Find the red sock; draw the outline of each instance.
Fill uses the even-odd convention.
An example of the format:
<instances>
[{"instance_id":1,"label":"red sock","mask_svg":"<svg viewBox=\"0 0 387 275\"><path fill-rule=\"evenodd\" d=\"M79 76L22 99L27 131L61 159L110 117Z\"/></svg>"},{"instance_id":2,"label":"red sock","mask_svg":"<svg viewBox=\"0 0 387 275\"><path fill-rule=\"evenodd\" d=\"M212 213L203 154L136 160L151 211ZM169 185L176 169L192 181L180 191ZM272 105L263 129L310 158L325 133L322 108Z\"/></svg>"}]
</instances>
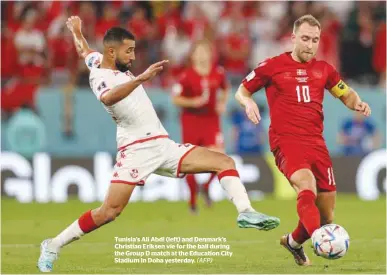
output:
<instances>
[{"instance_id":1,"label":"red sock","mask_svg":"<svg viewBox=\"0 0 387 275\"><path fill-rule=\"evenodd\" d=\"M208 192L209 188L209 186L212 181L216 176L216 173L211 173L211 175L207 182L203 185L204 190L207 192Z\"/></svg>"},{"instance_id":2,"label":"red sock","mask_svg":"<svg viewBox=\"0 0 387 275\"><path fill-rule=\"evenodd\" d=\"M196 199L197 189L198 189L196 180L193 174L190 174L186 176L186 181L187 179L188 186L190 190L190 201L189 201L191 208L197 207L196 206Z\"/></svg>"},{"instance_id":3,"label":"red sock","mask_svg":"<svg viewBox=\"0 0 387 275\"><path fill-rule=\"evenodd\" d=\"M78 219L78 223L81 229L84 233L88 233L98 228L93 219L91 214L91 210L90 210L85 213Z\"/></svg>"},{"instance_id":4,"label":"red sock","mask_svg":"<svg viewBox=\"0 0 387 275\"><path fill-rule=\"evenodd\" d=\"M297 203L297 210L299 218L310 237L315 230L320 227L320 214L318 209L315 203L316 195L310 190L303 190L298 194Z\"/></svg>"},{"instance_id":5,"label":"red sock","mask_svg":"<svg viewBox=\"0 0 387 275\"><path fill-rule=\"evenodd\" d=\"M309 234L308 233L300 220L299 220L297 228L292 232L292 234L293 240L297 242L298 244L302 244L310 238Z\"/></svg>"}]
</instances>

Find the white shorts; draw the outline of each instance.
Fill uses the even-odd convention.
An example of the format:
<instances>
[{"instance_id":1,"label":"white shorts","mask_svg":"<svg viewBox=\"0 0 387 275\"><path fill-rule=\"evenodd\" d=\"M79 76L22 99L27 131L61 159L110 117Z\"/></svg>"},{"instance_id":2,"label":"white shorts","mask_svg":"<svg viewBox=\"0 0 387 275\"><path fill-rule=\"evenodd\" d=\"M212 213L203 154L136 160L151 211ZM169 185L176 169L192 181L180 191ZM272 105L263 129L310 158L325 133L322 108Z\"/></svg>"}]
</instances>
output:
<instances>
[{"instance_id":1,"label":"white shorts","mask_svg":"<svg viewBox=\"0 0 387 275\"><path fill-rule=\"evenodd\" d=\"M133 185L144 185L147 178L153 173L163 176L177 178L181 178L185 176L185 174L180 173L181 162L188 153L197 147L191 144L179 144L168 138L164 137L133 144L118 152L117 154L116 163L113 170L113 177L110 183L121 183Z\"/></svg>"}]
</instances>

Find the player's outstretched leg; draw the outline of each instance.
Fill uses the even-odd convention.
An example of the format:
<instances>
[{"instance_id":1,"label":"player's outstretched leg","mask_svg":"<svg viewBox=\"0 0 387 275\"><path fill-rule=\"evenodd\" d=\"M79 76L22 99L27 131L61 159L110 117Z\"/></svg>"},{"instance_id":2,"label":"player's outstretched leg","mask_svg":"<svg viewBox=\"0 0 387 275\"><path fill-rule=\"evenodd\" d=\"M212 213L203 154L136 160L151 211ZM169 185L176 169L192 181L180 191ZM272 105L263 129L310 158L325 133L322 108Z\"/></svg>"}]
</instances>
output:
<instances>
[{"instance_id":1,"label":"player's outstretched leg","mask_svg":"<svg viewBox=\"0 0 387 275\"><path fill-rule=\"evenodd\" d=\"M180 172L189 174L213 172L217 174L221 185L227 193L229 198L236 207L239 214L237 221L239 227L244 228L255 228L261 230L270 230L275 228L279 225L280 221L277 217L272 217L258 212L252 207L245 188L240 179L234 163L233 159L219 152L214 152L202 147L197 147L196 149L191 151L187 156L185 156L180 165Z\"/></svg>"},{"instance_id":2,"label":"player's outstretched leg","mask_svg":"<svg viewBox=\"0 0 387 275\"><path fill-rule=\"evenodd\" d=\"M54 238L44 240L41 244L41 253L38 261L37 266L41 272L52 272L54 261L58 258L60 249L64 246L72 242L81 238L85 234L89 233L103 225L112 221L117 217L118 217L127 204L132 193L136 185L131 185L116 183L110 185L108 193L102 206L96 209L88 211L75 221L58 235Z\"/></svg>"},{"instance_id":3,"label":"player's outstretched leg","mask_svg":"<svg viewBox=\"0 0 387 275\"><path fill-rule=\"evenodd\" d=\"M280 244L292 253L296 263L299 265L310 265L310 261L304 252L302 245L312 235L314 231L320 227L320 212L316 205L316 180L311 170L305 168L296 171L291 175L290 180L292 186L298 194L297 201L297 211L299 218L299 222L297 228L290 234L281 237Z\"/></svg>"}]
</instances>

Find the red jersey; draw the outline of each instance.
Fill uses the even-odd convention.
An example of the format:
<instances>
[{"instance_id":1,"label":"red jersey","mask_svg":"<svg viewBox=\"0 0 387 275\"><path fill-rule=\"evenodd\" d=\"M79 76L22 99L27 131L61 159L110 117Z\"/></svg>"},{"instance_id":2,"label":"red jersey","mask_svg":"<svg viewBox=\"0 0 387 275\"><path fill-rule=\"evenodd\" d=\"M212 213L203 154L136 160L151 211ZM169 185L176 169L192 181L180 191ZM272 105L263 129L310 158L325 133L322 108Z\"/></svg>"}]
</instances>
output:
<instances>
[{"instance_id":1,"label":"red jersey","mask_svg":"<svg viewBox=\"0 0 387 275\"><path fill-rule=\"evenodd\" d=\"M203 95L209 99L206 104L199 108L182 108L182 115L192 115L192 114L200 116L218 116L216 109L217 98L219 89L226 89L229 85L225 76L224 68L220 67L213 67L208 75L204 76L199 75L193 68L189 68L184 71L178 83L174 88L174 93L180 95L184 97L198 97Z\"/></svg>"},{"instance_id":2,"label":"red jersey","mask_svg":"<svg viewBox=\"0 0 387 275\"><path fill-rule=\"evenodd\" d=\"M348 89L337 71L330 65L324 61L318 61L314 59L306 63L301 63L292 59L290 51L266 60L258 65L243 81L244 88L253 93L265 87L270 113L271 124L269 130L270 146L273 151L278 146L279 142L295 141L299 143L319 145L325 145L323 134L323 106L324 90L328 89L334 96L338 97L344 94Z\"/></svg>"}]
</instances>

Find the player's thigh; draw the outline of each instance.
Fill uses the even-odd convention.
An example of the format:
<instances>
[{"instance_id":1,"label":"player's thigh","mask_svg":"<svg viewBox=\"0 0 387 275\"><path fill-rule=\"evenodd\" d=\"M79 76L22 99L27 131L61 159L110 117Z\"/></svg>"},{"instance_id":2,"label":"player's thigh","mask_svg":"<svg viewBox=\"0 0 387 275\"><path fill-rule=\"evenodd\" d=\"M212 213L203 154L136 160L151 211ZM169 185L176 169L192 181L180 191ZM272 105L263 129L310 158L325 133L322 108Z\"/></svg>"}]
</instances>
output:
<instances>
[{"instance_id":1,"label":"player's thigh","mask_svg":"<svg viewBox=\"0 0 387 275\"><path fill-rule=\"evenodd\" d=\"M226 170L231 169L235 169L235 164L232 158L222 153L210 150L206 148L202 147L197 147L184 158L181 163L180 170L181 173L190 174L211 172L215 172L217 173Z\"/></svg>"},{"instance_id":2,"label":"player's thigh","mask_svg":"<svg viewBox=\"0 0 387 275\"><path fill-rule=\"evenodd\" d=\"M316 203L316 204L319 209L320 214L321 218L321 225L333 223L334 217L334 211L336 204L336 191L332 191L328 192L319 192L317 196Z\"/></svg>"},{"instance_id":3,"label":"player's thigh","mask_svg":"<svg viewBox=\"0 0 387 275\"><path fill-rule=\"evenodd\" d=\"M312 190L316 195L317 193L316 184L316 180L311 170L307 168L301 168L301 169L294 171L290 177L289 181L297 193L297 194L305 190Z\"/></svg>"},{"instance_id":4,"label":"player's thigh","mask_svg":"<svg viewBox=\"0 0 387 275\"><path fill-rule=\"evenodd\" d=\"M275 159L276 164L279 170L284 174L295 190L298 194L301 190L309 189L316 193L316 182L313 174L311 170L311 166L308 160L306 155L304 146L298 144L290 143L283 143L274 150L273 152Z\"/></svg>"},{"instance_id":5,"label":"player's thigh","mask_svg":"<svg viewBox=\"0 0 387 275\"><path fill-rule=\"evenodd\" d=\"M166 149L165 153L166 157L166 161L155 173L160 175L172 177L183 177L187 174L203 173L210 172L218 172L229 169L235 169L235 163L231 158L221 153L210 150L206 148L189 144L179 144L169 139L166 144Z\"/></svg>"},{"instance_id":6,"label":"player's thigh","mask_svg":"<svg viewBox=\"0 0 387 275\"><path fill-rule=\"evenodd\" d=\"M155 172L155 174L171 177L176 177L180 178L185 176L185 174L203 173L210 172L218 172L230 169L235 169L235 163L231 158L221 153L210 150L206 148L189 144L179 144L171 140L164 140L164 149L165 161Z\"/></svg>"}]
</instances>

